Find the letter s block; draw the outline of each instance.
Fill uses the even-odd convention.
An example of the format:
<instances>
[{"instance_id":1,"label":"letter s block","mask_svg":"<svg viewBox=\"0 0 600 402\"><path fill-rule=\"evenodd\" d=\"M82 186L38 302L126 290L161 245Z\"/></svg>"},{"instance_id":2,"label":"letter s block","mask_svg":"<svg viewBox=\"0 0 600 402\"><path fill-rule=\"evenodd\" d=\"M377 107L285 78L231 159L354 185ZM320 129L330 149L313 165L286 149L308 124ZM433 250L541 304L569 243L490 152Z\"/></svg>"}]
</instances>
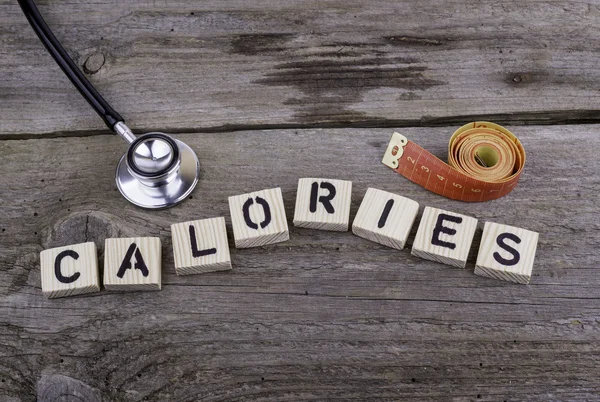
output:
<instances>
[{"instance_id":1,"label":"letter s block","mask_svg":"<svg viewBox=\"0 0 600 402\"><path fill-rule=\"evenodd\" d=\"M332 231L348 231L352 186L352 182L348 181L312 178L303 178L299 180L293 224L300 227Z\"/></svg>"},{"instance_id":2,"label":"letter s block","mask_svg":"<svg viewBox=\"0 0 600 402\"><path fill-rule=\"evenodd\" d=\"M226 229L225 220L222 216L216 218L204 219L181 223L171 225L173 250L174 256L175 268L177 275L185 275L226 270L231 270L231 261Z\"/></svg>"},{"instance_id":3,"label":"letter s block","mask_svg":"<svg viewBox=\"0 0 600 402\"><path fill-rule=\"evenodd\" d=\"M477 219L467 216L430 207L425 207L416 236L413 246L411 254L430 260L461 268L465 268L468 255L473 239L477 224Z\"/></svg>"},{"instance_id":4,"label":"letter s block","mask_svg":"<svg viewBox=\"0 0 600 402\"><path fill-rule=\"evenodd\" d=\"M156 237L139 237L137 238L110 238L105 240L104 269L104 285L107 290L124 291L149 290L161 290L161 261L162 255L160 238Z\"/></svg>"},{"instance_id":5,"label":"letter s block","mask_svg":"<svg viewBox=\"0 0 600 402\"><path fill-rule=\"evenodd\" d=\"M352 226L353 233L359 236L395 249L403 249L418 212L419 205L416 201L391 193L369 187L362 201Z\"/></svg>"},{"instance_id":6,"label":"letter s block","mask_svg":"<svg viewBox=\"0 0 600 402\"><path fill-rule=\"evenodd\" d=\"M486 222L485 224L474 273L481 276L524 284L529 283L531 276L539 235L535 232L520 228L491 222Z\"/></svg>"},{"instance_id":7,"label":"letter s block","mask_svg":"<svg viewBox=\"0 0 600 402\"><path fill-rule=\"evenodd\" d=\"M98 270L97 253L95 243L90 242L45 250L40 253L42 294L49 298L56 298L101 291Z\"/></svg>"},{"instance_id":8,"label":"letter s block","mask_svg":"<svg viewBox=\"0 0 600 402\"><path fill-rule=\"evenodd\" d=\"M236 248L247 248L282 242L289 240L289 231L283 202L282 193L280 188L274 188L236 196L228 198Z\"/></svg>"}]
</instances>

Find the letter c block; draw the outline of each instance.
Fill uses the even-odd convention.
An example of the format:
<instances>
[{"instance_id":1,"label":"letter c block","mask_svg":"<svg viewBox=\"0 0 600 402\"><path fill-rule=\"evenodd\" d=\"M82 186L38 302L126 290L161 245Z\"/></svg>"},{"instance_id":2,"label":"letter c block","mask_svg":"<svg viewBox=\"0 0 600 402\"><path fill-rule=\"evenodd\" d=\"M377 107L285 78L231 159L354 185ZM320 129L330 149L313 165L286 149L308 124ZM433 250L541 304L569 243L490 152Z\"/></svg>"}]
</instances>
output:
<instances>
[{"instance_id":1,"label":"letter c block","mask_svg":"<svg viewBox=\"0 0 600 402\"><path fill-rule=\"evenodd\" d=\"M425 207L416 236L411 253L422 258L465 269L466 263L477 225L477 219L463 215L430 207Z\"/></svg>"},{"instance_id":2,"label":"letter c block","mask_svg":"<svg viewBox=\"0 0 600 402\"><path fill-rule=\"evenodd\" d=\"M49 298L56 298L101 291L98 270L97 250L94 242L79 244L45 250L40 253L42 294Z\"/></svg>"},{"instance_id":3,"label":"letter c block","mask_svg":"<svg viewBox=\"0 0 600 402\"><path fill-rule=\"evenodd\" d=\"M517 283L526 284L530 282L539 235L535 232L520 228L491 222L486 222L485 224L474 273L478 275Z\"/></svg>"}]
</instances>

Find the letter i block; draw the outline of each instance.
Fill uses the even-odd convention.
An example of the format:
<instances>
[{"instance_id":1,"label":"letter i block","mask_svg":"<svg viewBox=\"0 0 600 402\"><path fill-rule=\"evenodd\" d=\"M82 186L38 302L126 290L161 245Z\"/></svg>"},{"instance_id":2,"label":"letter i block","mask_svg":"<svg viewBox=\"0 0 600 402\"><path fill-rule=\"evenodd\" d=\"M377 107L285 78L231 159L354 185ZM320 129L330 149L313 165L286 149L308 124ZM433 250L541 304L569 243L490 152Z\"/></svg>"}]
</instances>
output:
<instances>
[{"instance_id":1,"label":"letter i block","mask_svg":"<svg viewBox=\"0 0 600 402\"><path fill-rule=\"evenodd\" d=\"M425 207L413 246L411 254L426 259L462 268L466 266L468 255L473 239L477 224L477 219L467 216L430 207Z\"/></svg>"},{"instance_id":2,"label":"letter i block","mask_svg":"<svg viewBox=\"0 0 600 402\"><path fill-rule=\"evenodd\" d=\"M282 242L289 240L289 231L283 202L282 193L280 188L274 188L236 196L228 197L229 204L236 248L247 248Z\"/></svg>"},{"instance_id":3,"label":"letter i block","mask_svg":"<svg viewBox=\"0 0 600 402\"><path fill-rule=\"evenodd\" d=\"M481 276L524 284L529 283L531 276L539 235L538 233L521 228L489 222L485 223L474 273Z\"/></svg>"},{"instance_id":4,"label":"letter i block","mask_svg":"<svg viewBox=\"0 0 600 402\"><path fill-rule=\"evenodd\" d=\"M94 242L79 244L45 250L40 253L42 294L48 298L56 298L101 291L98 271L97 250Z\"/></svg>"},{"instance_id":5,"label":"letter i block","mask_svg":"<svg viewBox=\"0 0 600 402\"><path fill-rule=\"evenodd\" d=\"M226 270L231 270L231 262L226 229L225 220L222 216L216 218L206 219L174 224L171 226L175 268L177 275L185 275Z\"/></svg>"},{"instance_id":6,"label":"letter i block","mask_svg":"<svg viewBox=\"0 0 600 402\"><path fill-rule=\"evenodd\" d=\"M161 290L161 259L162 255L160 238L154 237L139 237L137 238L111 238L105 240L104 285L107 290L124 291L147 290Z\"/></svg>"},{"instance_id":7,"label":"letter i block","mask_svg":"<svg viewBox=\"0 0 600 402\"><path fill-rule=\"evenodd\" d=\"M299 180L293 224L300 227L332 231L348 231L352 186L352 182L348 181L312 178L303 178Z\"/></svg>"},{"instance_id":8,"label":"letter i block","mask_svg":"<svg viewBox=\"0 0 600 402\"><path fill-rule=\"evenodd\" d=\"M384 191L369 187L362 201L352 226L353 233L361 237L386 246L397 249L403 249L419 209L419 205L416 201Z\"/></svg>"}]
</instances>

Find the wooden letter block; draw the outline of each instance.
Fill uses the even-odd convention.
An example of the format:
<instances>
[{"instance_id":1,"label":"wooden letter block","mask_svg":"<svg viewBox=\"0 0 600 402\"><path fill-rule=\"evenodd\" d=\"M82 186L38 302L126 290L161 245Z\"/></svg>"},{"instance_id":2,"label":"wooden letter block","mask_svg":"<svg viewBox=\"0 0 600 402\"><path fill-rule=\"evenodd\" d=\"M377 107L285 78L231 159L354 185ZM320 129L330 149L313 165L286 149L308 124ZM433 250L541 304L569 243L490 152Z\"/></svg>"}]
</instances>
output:
<instances>
[{"instance_id":1,"label":"wooden letter block","mask_svg":"<svg viewBox=\"0 0 600 402\"><path fill-rule=\"evenodd\" d=\"M352 226L353 233L361 237L386 246L397 249L403 249L413 224L418 212L419 205L416 201L394 194L369 187L362 201Z\"/></svg>"},{"instance_id":2,"label":"wooden letter block","mask_svg":"<svg viewBox=\"0 0 600 402\"><path fill-rule=\"evenodd\" d=\"M124 291L147 290L161 290L161 259L162 255L160 238L154 237L140 237L138 238L111 238L105 240L104 285L107 290Z\"/></svg>"},{"instance_id":3,"label":"wooden letter block","mask_svg":"<svg viewBox=\"0 0 600 402\"><path fill-rule=\"evenodd\" d=\"M90 242L62 247L45 250L40 253L41 277L42 291L43 295L49 298L56 298L100 291L100 283L99 279L97 253L95 243Z\"/></svg>"},{"instance_id":4,"label":"wooden letter block","mask_svg":"<svg viewBox=\"0 0 600 402\"><path fill-rule=\"evenodd\" d=\"M425 207L413 246L411 254L426 259L458 267L465 267L469 252L477 225L477 219L463 215L430 207Z\"/></svg>"},{"instance_id":5,"label":"wooden letter block","mask_svg":"<svg viewBox=\"0 0 600 402\"><path fill-rule=\"evenodd\" d=\"M299 180L293 223L295 226L322 230L337 231L348 231L352 186L352 182L348 181L312 178L303 178Z\"/></svg>"},{"instance_id":6,"label":"wooden letter block","mask_svg":"<svg viewBox=\"0 0 600 402\"><path fill-rule=\"evenodd\" d=\"M225 220L222 216L216 218L206 219L174 224L171 226L175 268L177 275L185 275L226 270L231 270L231 262L226 229Z\"/></svg>"},{"instance_id":7,"label":"wooden letter block","mask_svg":"<svg viewBox=\"0 0 600 402\"><path fill-rule=\"evenodd\" d=\"M236 196L229 197L229 204L236 248L247 248L282 242L289 240L289 234L287 220L284 208L282 193L280 188L274 188Z\"/></svg>"},{"instance_id":8,"label":"wooden letter block","mask_svg":"<svg viewBox=\"0 0 600 402\"><path fill-rule=\"evenodd\" d=\"M526 284L530 281L539 235L538 233L520 228L486 221L479 250L474 273L478 275L517 283Z\"/></svg>"}]
</instances>

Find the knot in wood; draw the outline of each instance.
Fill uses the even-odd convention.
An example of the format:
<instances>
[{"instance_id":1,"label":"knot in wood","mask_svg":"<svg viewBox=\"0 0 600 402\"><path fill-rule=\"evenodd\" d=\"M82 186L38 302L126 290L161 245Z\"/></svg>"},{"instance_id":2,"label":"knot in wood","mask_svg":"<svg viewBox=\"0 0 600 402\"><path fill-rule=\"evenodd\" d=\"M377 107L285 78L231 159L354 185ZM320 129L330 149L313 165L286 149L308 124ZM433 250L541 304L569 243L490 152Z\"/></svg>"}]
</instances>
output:
<instances>
[{"instance_id":1,"label":"knot in wood","mask_svg":"<svg viewBox=\"0 0 600 402\"><path fill-rule=\"evenodd\" d=\"M105 62L105 56L101 53L94 53L87 58L84 64L84 69L86 73L91 74L95 74L101 69Z\"/></svg>"}]
</instances>

